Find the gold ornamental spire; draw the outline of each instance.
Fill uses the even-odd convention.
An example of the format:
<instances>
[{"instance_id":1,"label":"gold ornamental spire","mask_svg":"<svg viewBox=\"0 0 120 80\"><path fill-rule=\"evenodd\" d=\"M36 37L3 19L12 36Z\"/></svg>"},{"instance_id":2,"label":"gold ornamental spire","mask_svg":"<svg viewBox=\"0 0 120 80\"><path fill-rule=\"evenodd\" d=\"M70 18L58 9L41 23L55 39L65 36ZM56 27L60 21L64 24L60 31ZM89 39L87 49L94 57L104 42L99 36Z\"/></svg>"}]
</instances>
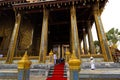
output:
<instances>
[{"instance_id":1,"label":"gold ornamental spire","mask_svg":"<svg viewBox=\"0 0 120 80\"><path fill-rule=\"evenodd\" d=\"M26 69L30 68L31 62L28 57L27 52L27 50L24 55L20 61L18 63L18 69Z\"/></svg>"},{"instance_id":2,"label":"gold ornamental spire","mask_svg":"<svg viewBox=\"0 0 120 80\"><path fill-rule=\"evenodd\" d=\"M70 53L68 49L67 48L65 54L68 55L70 55Z\"/></svg>"},{"instance_id":3,"label":"gold ornamental spire","mask_svg":"<svg viewBox=\"0 0 120 80\"><path fill-rule=\"evenodd\" d=\"M78 59L77 58L75 55L75 54L74 50L73 52L70 59L68 63L69 63L69 68L72 70L80 70L80 67L81 61Z\"/></svg>"},{"instance_id":4,"label":"gold ornamental spire","mask_svg":"<svg viewBox=\"0 0 120 80\"><path fill-rule=\"evenodd\" d=\"M53 55L53 51L51 50L49 54L49 56L52 56Z\"/></svg>"}]
</instances>

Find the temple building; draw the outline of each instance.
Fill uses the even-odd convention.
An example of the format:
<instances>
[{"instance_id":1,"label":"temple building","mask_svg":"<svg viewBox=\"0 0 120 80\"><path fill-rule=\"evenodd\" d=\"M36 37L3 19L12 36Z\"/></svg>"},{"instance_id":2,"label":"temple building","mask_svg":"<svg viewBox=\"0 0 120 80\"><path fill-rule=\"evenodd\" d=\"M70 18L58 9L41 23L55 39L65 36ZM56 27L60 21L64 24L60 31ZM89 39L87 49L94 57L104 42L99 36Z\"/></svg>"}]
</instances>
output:
<instances>
[{"instance_id":1,"label":"temple building","mask_svg":"<svg viewBox=\"0 0 120 80\"><path fill-rule=\"evenodd\" d=\"M66 50L68 50L72 53L73 51L78 59L79 59L92 56L95 57L99 57L103 58L104 61L112 61L112 58L110 50L107 43L106 36L104 31L104 27L102 24L101 18L101 14L104 9L105 5L106 4L108 0L0 0L0 53L3 57L0 59L4 59L7 63L12 63L13 60L18 59L24 55L26 49L31 60L32 59L34 58L38 60L38 62L45 62L49 53L52 48L53 52L57 54L58 58L63 57L61 58L65 58L65 54ZM94 45L92 31L91 30L93 23L95 23L96 31L97 33L93 32L95 34L97 34L100 45L100 52L99 56L96 52L95 46ZM88 39L88 44L87 45L87 41ZM87 36L88 38L87 40L86 38Z\"/></svg>"}]
</instances>

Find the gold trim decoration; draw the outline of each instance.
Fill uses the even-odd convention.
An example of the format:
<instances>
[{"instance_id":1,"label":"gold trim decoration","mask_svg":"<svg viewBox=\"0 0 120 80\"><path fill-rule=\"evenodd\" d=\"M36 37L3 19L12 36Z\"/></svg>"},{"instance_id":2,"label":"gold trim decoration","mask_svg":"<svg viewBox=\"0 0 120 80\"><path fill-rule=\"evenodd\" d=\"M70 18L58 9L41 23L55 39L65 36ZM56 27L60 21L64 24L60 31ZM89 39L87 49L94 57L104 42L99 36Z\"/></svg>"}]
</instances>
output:
<instances>
[{"instance_id":1,"label":"gold trim decoration","mask_svg":"<svg viewBox=\"0 0 120 80\"><path fill-rule=\"evenodd\" d=\"M27 50L24 55L20 61L18 63L18 69L29 69L32 62L29 60L27 53Z\"/></svg>"}]
</instances>

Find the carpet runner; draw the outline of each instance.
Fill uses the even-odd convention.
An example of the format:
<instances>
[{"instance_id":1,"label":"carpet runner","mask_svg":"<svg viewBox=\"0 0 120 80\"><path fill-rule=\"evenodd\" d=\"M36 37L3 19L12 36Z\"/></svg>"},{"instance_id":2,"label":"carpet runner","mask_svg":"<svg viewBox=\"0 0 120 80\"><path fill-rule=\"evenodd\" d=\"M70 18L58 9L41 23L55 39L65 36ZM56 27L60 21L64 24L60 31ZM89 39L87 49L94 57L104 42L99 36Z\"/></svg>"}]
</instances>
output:
<instances>
[{"instance_id":1,"label":"carpet runner","mask_svg":"<svg viewBox=\"0 0 120 80\"><path fill-rule=\"evenodd\" d=\"M53 72L52 77L49 77L45 80L67 80L66 76L65 78L64 75L64 63L61 63L56 65L55 64Z\"/></svg>"}]
</instances>

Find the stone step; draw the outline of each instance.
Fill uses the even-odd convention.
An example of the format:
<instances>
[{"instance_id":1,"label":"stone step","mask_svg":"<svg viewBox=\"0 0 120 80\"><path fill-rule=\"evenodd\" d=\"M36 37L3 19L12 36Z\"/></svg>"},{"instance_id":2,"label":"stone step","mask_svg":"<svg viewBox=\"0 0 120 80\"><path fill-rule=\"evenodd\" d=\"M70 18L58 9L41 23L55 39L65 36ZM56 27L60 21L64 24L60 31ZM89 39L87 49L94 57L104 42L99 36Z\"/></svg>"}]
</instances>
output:
<instances>
[{"instance_id":1,"label":"stone step","mask_svg":"<svg viewBox=\"0 0 120 80\"><path fill-rule=\"evenodd\" d=\"M95 62L96 69L97 68L120 68L120 63L108 62ZM55 66L52 64L32 64L31 67L31 69L47 69L47 70L51 68L51 69L55 69L53 67ZM0 64L0 69L17 69L17 64ZM81 68L86 69L86 68L90 68L90 63L89 62L85 62L81 64ZM68 64L66 64L64 68L64 69L68 68Z\"/></svg>"},{"instance_id":2,"label":"stone step","mask_svg":"<svg viewBox=\"0 0 120 80\"><path fill-rule=\"evenodd\" d=\"M32 64L30 68L33 69L45 69L50 67L51 66L53 65L43 64ZM17 64L0 64L0 69L17 69L18 65L17 67Z\"/></svg>"},{"instance_id":3,"label":"stone step","mask_svg":"<svg viewBox=\"0 0 120 80\"><path fill-rule=\"evenodd\" d=\"M87 80L88 78L92 79L91 78L94 80L97 79L95 80L99 80L97 78L102 78L100 80L105 80L103 78L106 78L107 80L111 78L111 80L113 80L114 77L114 79L117 78L116 80L120 80L120 75L119 77L120 73L120 68L105 68L103 69L97 69L93 70L87 69L81 69L81 71L79 73L79 77L81 80L86 79ZM17 69L13 70L15 69L9 70L11 69L6 70L2 70L4 69L0 70L0 79L6 78L7 79L12 79L13 80L17 78ZM36 69L31 70L32 72L30 74L30 76L35 77L33 76L38 76L39 78L40 75L44 75L42 76L45 77L45 75L39 73L38 69L34 70ZM65 75L63 76L65 77L69 77L69 75L67 74ZM47 75L50 76L51 78L51 75Z\"/></svg>"},{"instance_id":4,"label":"stone step","mask_svg":"<svg viewBox=\"0 0 120 80\"><path fill-rule=\"evenodd\" d=\"M48 77L52 77L54 69L54 66L51 66L48 72ZM63 77L67 77L67 73L66 66L64 66L64 69ZM63 69L57 69L58 71L63 70ZM53 74L56 75L60 75L58 74Z\"/></svg>"},{"instance_id":5,"label":"stone step","mask_svg":"<svg viewBox=\"0 0 120 80\"><path fill-rule=\"evenodd\" d=\"M55 70L53 69L55 68L50 68L51 71ZM66 68L64 68L64 71L66 71ZM57 69L60 70L62 69Z\"/></svg>"},{"instance_id":6,"label":"stone step","mask_svg":"<svg viewBox=\"0 0 120 80\"><path fill-rule=\"evenodd\" d=\"M49 70L49 72L53 72L55 70ZM68 72L66 71L68 70L64 70L64 73Z\"/></svg>"},{"instance_id":7,"label":"stone step","mask_svg":"<svg viewBox=\"0 0 120 80\"><path fill-rule=\"evenodd\" d=\"M79 78L87 78L85 79L90 78L94 78L92 79L97 78L95 79L100 78L110 78L108 79L112 78L118 78L118 80L120 80L120 75L119 77L120 73L120 68L106 68L102 69L97 69L93 70L89 69L81 69L81 71L79 73ZM111 80L112 80L113 79L111 79Z\"/></svg>"},{"instance_id":8,"label":"stone step","mask_svg":"<svg viewBox=\"0 0 120 80\"><path fill-rule=\"evenodd\" d=\"M95 62L96 67L99 68L109 68L107 67L112 68L120 68L120 63L108 62ZM51 69L55 66L52 64L32 64L31 67L31 69L50 69L51 67ZM0 64L0 69L17 69L17 64ZM81 64L81 68L89 68L90 67L90 63L89 62L85 62ZM68 63L67 66L66 64L64 68L67 68L68 67Z\"/></svg>"},{"instance_id":9,"label":"stone step","mask_svg":"<svg viewBox=\"0 0 120 80\"><path fill-rule=\"evenodd\" d=\"M52 74L54 70L51 70L47 72L50 74ZM64 74L67 74L67 71L65 69Z\"/></svg>"},{"instance_id":10,"label":"stone step","mask_svg":"<svg viewBox=\"0 0 120 80\"><path fill-rule=\"evenodd\" d=\"M120 75L118 74L79 74L79 78L82 79L95 79L102 78L100 79L104 78L102 79L107 78L105 79L109 78L110 79L111 77L111 80L115 78L117 78L117 80L120 80Z\"/></svg>"},{"instance_id":11,"label":"stone step","mask_svg":"<svg viewBox=\"0 0 120 80\"><path fill-rule=\"evenodd\" d=\"M52 77L52 74L48 74L48 77ZM63 77L67 77L67 74L64 74Z\"/></svg>"},{"instance_id":12,"label":"stone step","mask_svg":"<svg viewBox=\"0 0 120 80\"><path fill-rule=\"evenodd\" d=\"M48 75L52 75L53 73L54 72L49 72ZM64 75L67 75L67 73L64 73Z\"/></svg>"},{"instance_id":13,"label":"stone step","mask_svg":"<svg viewBox=\"0 0 120 80\"><path fill-rule=\"evenodd\" d=\"M95 62L95 67L98 68L120 68L120 63L108 62ZM81 64L81 68L86 69L86 68L90 68L90 63L89 62L85 62Z\"/></svg>"}]
</instances>

